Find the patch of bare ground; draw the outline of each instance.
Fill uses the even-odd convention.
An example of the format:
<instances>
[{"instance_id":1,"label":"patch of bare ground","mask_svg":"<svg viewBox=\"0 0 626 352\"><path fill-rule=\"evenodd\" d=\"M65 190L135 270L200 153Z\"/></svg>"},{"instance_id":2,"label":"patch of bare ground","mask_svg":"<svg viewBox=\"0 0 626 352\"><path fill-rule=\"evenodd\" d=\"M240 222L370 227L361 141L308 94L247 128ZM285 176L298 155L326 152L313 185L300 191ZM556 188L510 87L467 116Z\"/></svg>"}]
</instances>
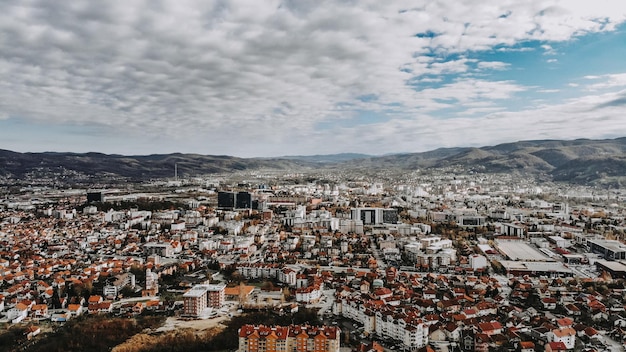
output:
<instances>
[{"instance_id":1,"label":"patch of bare ground","mask_svg":"<svg viewBox=\"0 0 626 352\"><path fill-rule=\"evenodd\" d=\"M165 346L195 346L203 344L210 340L223 331L224 326L213 326L202 330L198 330L193 328L181 328L174 330L170 330L158 333L144 332L134 335L126 341L112 349L112 352L135 352L156 351L161 349Z\"/></svg>"},{"instance_id":2,"label":"patch of bare ground","mask_svg":"<svg viewBox=\"0 0 626 352\"><path fill-rule=\"evenodd\" d=\"M223 328L225 326L221 323L228 321L228 318L224 316L220 316L212 319L182 319L174 317L168 317L164 324L155 331L158 332L164 332L181 329L190 329L199 331L204 330L211 329L217 327Z\"/></svg>"}]
</instances>

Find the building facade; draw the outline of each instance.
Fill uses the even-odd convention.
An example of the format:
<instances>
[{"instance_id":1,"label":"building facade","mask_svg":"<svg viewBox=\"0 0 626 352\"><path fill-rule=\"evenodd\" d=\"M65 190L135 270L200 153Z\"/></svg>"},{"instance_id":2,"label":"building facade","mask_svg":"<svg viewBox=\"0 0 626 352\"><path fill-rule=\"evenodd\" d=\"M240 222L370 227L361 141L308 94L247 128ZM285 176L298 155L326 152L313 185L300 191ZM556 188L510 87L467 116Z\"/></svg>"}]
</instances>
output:
<instances>
[{"instance_id":1,"label":"building facade","mask_svg":"<svg viewBox=\"0 0 626 352\"><path fill-rule=\"evenodd\" d=\"M218 209L249 209L253 208L253 198L251 193L244 191L235 192L219 191L218 194Z\"/></svg>"},{"instance_id":2,"label":"building facade","mask_svg":"<svg viewBox=\"0 0 626 352\"><path fill-rule=\"evenodd\" d=\"M351 208L351 220L360 220L365 225L373 225L386 223L389 224L394 224L398 222L398 214L397 209L389 208L364 208Z\"/></svg>"},{"instance_id":3,"label":"building facade","mask_svg":"<svg viewBox=\"0 0 626 352\"><path fill-rule=\"evenodd\" d=\"M626 246L619 241L615 240L594 239L592 240L588 240L587 242L590 251L603 255L605 259L610 260L621 260L626 259Z\"/></svg>"},{"instance_id":4,"label":"building facade","mask_svg":"<svg viewBox=\"0 0 626 352\"><path fill-rule=\"evenodd\" d=\"M194 317L202 316L207 308L219 308L224 304L225 296L225 285L196 285L183 295L183 315L188 316L196 316Z\"/></svg>"},{"instance_id":5,"label":"building facade","mask_svg":"<svg viewBox=\"0 0 626 352\"><path fill-rule=\"evenodd\" d=\"M235 207L236 203L236 194L233 192L227 192L222 191L218 192L218 208L221 209L232 209Z\"/></svg>"},{"instance_id":6,"label":"building facade","mask_svg":"<svg viewBox=\"0 0 626 352\"><path fill-rule=\"evenodd\" d=\"M340 348L340 340L341 330L337 327L300 325L280 326L248 325L244 325L239 330L239 347L238 352L338 352Z\"/></svg>"}]
</instances>

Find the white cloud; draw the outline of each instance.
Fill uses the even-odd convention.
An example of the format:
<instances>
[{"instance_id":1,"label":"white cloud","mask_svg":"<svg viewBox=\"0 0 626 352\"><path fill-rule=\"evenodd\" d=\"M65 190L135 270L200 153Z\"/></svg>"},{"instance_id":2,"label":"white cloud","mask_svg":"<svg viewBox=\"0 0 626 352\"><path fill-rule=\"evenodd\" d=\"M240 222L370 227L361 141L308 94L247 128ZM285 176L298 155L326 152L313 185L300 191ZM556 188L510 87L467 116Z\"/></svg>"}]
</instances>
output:
<instances>
[{"instance_id":1,"label":"white cloud","mask_svg":"<svg viewBox=\"0 0 626 352\"><path fill-rule=\"evenodd\" d=\"M379 114L392 109L390 127L378 126L383 132L407 119L455 106L449 100L471 109L470 113L487 112L498 106L469 107L472 102L507 100L528 89L512 81L492 81L460 77L445 85L439 76L469 73L474 62L462 56L466 52L506 46L497 50L533 50L514 46L530 40L563 41L588 32L609 31L625 20L625 4L602 0L587 4L551 0L513 1L388 1L370 0L355 2L334 1L224 0L166 0L155 2L136 0L96 2L31 0L23 2L0 2L0 115L48 123L98 127L127 136L171 140L170 151L183 146L203 153L232 142L232 134L264 146L253 151L231 146L232 152L280 154L291 141L322 140L325 132L317 129L321 124L338 119L351 119L363 109ZM509 68L505 62L476 62L477 68L497 70Z\"/></svg>"},{"instance_id":2,"label":"white cloud","mask_svg":"<svg viewBox=\"0 0 626 352\"><path fill-rule=\"evenodd\" d=\"M526 52L533 51L536 49L529 47L514 48L506 47L502 47L504 48L499 48L495 50L498 52Z\"/></svg>"},{"instance_id":3,"label":"white cloud","mask_svg":"<svg viewBox=\"0 0 626 352\"><path fill-rule=\"evenodd\" d=\"M479 62L477 66L478 66L479 69L485 69L502 70L507 69L510 65L510 64L498 61L486 61L484 62Z\"/></svg>"},{"instance_id":4,"label":"white cloud","mask_svg":"<svg viewBox=\"0 0 626 352\"><path fill-rule=\"evenodd\" d=\"M599 76L586 76L587 79L599 81L595 83L587 85L586 89L591 91L614 88L619 87L626 87L626 73L621 73L617 74L610 74Z\"/></svg>"},{"instance_id":5,"label":"white cloud","mask_svg":"<svg viewBox=\"0 0 626 352\"><path fill-rule=\"evenodd\" d=\"M550 45L546 44L540 46L542 47L540 48L544 49L544 55L556 55L557 53L555 49Z\"/></svg>"},{"instance_id":6,"label":"white cloud","mask_svg":"<svg viewBox=\"0 0 626 352\"><path fill-rule=\"evenodd\" d=\"M478 101L483 101L498 100L511 98L514 93L525 91L526 88L509 81L490 81L475 79L462 79L450 84L445 85L440 88L426 89L415 94L425 98L432 99L455 100L461 103L468 103Z\"/></svg>"},{"instance_id":7,"label":"white cloud","mask_svg":"<svg viewBox=\"0 0 626 352\"><path fill-rule=\"evenodd\" d=\"M468 116L481 114L479 115L485 115L489 113L493 113L498 111L502 111L505 109L502 107L486 107L482 108L470 108L463 111L458 114L460 116Z\"/></svg>"},{"instance_id":8,"label":"white cloud","mask_svg":"<svg viewBox=\"0 0 626 352\"><path fill-rule=\"evenodd\" d=\"M364 126L351 129L342 129L336 133L343 139L354 139L357 144L356 149L378 154L399 151L424 151L441 147L494 145L499 143L522 140L550 138L561 139L592 138L614 138L622 135L626 128L626 121L623 117L623 108L619 109L607 105L617 101L626 106L626 91L617 93L589 96L582 99L573 99L560 104L547 105L539 108L516 111L499 111L491 113L485 107L486 113L450 119L439 119L423 115L417 116L413 119L397 120L385 124Z\"/></svg>"},{"instance_id":9,"label":"white cloud","mask_svg":"<svg viewBox=\"0 0 626 352\"><path fill-rule=\"evenodd\" d=\"M536 92L543 93L557 93L561 91L558 89L541 89Z\"/></svg>"}]
</instances>

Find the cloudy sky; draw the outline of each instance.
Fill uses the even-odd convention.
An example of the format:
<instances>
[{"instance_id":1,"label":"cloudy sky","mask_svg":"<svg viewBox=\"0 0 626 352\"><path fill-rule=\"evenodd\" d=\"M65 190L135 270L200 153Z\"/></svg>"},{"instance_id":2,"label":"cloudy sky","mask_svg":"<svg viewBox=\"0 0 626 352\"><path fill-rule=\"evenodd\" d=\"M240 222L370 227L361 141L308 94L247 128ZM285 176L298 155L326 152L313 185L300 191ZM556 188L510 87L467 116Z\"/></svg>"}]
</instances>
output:
<instances>
[{"instance_id":1,"label":"cloudy sky","mask_svg":"<svg viewBox=\"0 0 626 352\"><path fill-rule=\"evenodd\" d=\"M612 138L626 135L626 0L446 0L440 1L352 0L334 1L312 0L120 0L96 1L0 0L0 148L18 151L60 151L141 154L180 152L233 155L246 157L353 152L376 154L425 151L441 147L494 145L501 142L538 139Z\"/></svg>"}]
</instances>

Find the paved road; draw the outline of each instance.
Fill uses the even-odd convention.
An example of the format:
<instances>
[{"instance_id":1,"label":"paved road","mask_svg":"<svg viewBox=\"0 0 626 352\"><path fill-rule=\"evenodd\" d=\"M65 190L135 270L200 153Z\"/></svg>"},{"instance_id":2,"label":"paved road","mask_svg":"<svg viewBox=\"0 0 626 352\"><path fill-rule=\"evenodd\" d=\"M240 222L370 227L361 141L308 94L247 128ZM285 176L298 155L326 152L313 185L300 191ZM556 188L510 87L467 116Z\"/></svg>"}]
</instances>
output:
<instances>
[{"instance_id":1,"label":"paved road","mask_svg":"<svg viewBox=\"0 0 626 352\"><path fill-rule=\"evenodd\" d=\"M324 299L322 299L319 303L313 304L308 304L307 307L314 308L320 308L318 312L318 316L322 316L328 311L332 311L332 306L334 298L335 290L333 289L328 289L330 290L325 290L323 291L323 295Z\"/></svg>"},{"instance_id":2,"label":"paved road","mask_svg":"<svg viewBox=\"0 0 626 352\"><path fill-rule=\"evenodd\" d=\"M373 235L369 235L370 242L373 255L377 262L377 267L382 270L386 269L387 265L383 259L381 257L381 251L377 248L375 242L374 237Z\"/></svg>"},{"instance_id":3,"label":"paved road","mask_svg":"<svg viewBox=\"0 0 626 352\"><path fill-rule=\"evenodd\" d=\"M130 303L146 301L153 300L157 300L161 299L157 296L148 296L146 297L140 297L124 298L113 302L113 308L116 308L126 303Z\"/></svg>"}]
</instances>

